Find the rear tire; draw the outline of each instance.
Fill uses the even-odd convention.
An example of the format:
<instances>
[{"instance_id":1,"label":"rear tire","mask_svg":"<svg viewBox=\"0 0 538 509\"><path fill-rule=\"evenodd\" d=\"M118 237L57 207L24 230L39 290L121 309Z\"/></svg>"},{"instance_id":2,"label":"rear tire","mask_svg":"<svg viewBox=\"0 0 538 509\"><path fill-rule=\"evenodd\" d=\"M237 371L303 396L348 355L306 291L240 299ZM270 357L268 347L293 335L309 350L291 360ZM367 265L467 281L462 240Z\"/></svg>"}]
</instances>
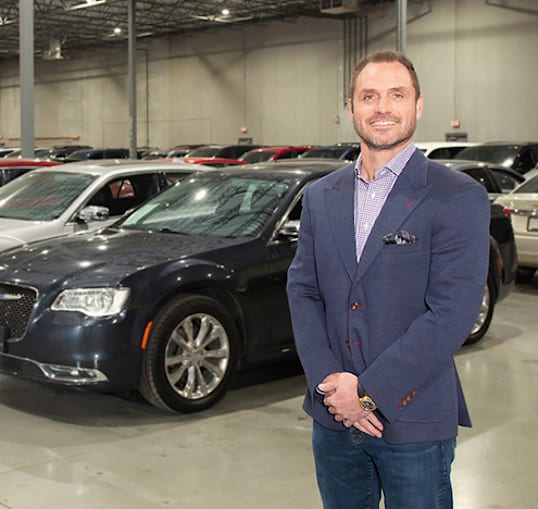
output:
<instances>
[{"instance_id":1,"label":"rear tire","mask_svg":"<svg viewBox=\"0 0 538 509\"><path fill-rule=\"evenodd\" d=\"M477 343L487 332L492 321L494 306L494 295L492 285L488 276L488 279L479 313L470 334L464 344L465 345L469 345Z\"/></svg>"},{"instance_id":2,"label":"rear tire","mask_svg":"<svg viewBox=\"0 0 538 509\"><path fill-rule=\"evenodd\" d=\"M536 271L536 269L534 268L518 267L516 279L516 283L525 284L526 284L530 283L534 276Z\"/></svg>"},{"instance_id":3,"label":"rear tire","mask_svg":"<svg viewBox=\"0 0 538 509\"><path fill-rule=\"evenodd\" d=\"M204 410L214 405L225 393L236 369L239 343L236 329L225 307L213 299L202 295L187 294L173 299L161 310L155 319L143 356L140 386L140 392L148 402L157 407L167 410L188 413Z\"/></svg>"}]
</instances>

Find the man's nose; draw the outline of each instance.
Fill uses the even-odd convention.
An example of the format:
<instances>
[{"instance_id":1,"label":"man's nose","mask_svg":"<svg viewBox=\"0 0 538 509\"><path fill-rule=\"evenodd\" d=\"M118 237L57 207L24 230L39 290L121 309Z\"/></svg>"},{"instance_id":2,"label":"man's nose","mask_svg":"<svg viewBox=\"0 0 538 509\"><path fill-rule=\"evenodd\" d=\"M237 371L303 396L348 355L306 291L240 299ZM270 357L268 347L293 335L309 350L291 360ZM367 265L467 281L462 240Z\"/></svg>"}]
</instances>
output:
<instances>
[{"instance_id":1,"label":"man's nose","mask_svg":"<svg viewBox=\"0 0 538 509\"><path fill-rule=\"evenodd\" d=\"M390 98L385 96L379 96L378 100L376 102L376 111L382 112L386 112L391 110L391 105Z\"/></svg>"}]
</instances>

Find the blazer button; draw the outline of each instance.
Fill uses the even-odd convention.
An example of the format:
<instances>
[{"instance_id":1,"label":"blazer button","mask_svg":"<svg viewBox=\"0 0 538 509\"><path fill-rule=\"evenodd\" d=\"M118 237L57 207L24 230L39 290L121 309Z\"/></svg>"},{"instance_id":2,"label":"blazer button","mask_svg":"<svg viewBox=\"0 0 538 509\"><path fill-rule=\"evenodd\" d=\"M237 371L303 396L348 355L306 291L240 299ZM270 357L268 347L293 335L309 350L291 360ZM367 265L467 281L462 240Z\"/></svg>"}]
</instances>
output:
<instances>
[{"instance_id":1,"label":"blazer button","mask_svg":"<svg viewBox=\"0 0 538 509\"><path fill-rule=\"evenodd\" d=\"M350 307L351 310L353 311L358 310L362 308L362 306L361 304L357 302L353 302Z\"/></svg>"},{"instance_id":2,"label":"blazer button","mask_svg":"<svg viewBox=\"0 0 538 509\"><path fill-rule=\"evenodd\" d=\"M345 346L348 348L350 348L350 341L348 340L345 341Z\"/></svg>"}]
</instances>

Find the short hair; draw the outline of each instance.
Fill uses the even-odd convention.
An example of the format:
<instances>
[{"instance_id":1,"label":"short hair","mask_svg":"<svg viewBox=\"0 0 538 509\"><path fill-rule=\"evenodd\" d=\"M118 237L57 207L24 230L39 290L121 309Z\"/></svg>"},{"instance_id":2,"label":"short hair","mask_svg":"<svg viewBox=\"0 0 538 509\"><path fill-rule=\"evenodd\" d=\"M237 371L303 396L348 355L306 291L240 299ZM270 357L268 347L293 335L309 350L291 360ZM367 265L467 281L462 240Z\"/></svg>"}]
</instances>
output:
<instances>
[{"instance_id":1,"label":"short hair","mask_svg":"<svg viewBox=\"0 0 538 509\"><path fill-rule=\"evenodd\" d=\"M392 51L380 51L363 57L356 65L351 80L349 97L352 101L354 93L356 80L361 71L370 63L384 63L397 62L402 64L409 72L416 95L416 99L420 98L421 92L417 74L412 63L403 53Z\"/></svg>"}]
</instances>

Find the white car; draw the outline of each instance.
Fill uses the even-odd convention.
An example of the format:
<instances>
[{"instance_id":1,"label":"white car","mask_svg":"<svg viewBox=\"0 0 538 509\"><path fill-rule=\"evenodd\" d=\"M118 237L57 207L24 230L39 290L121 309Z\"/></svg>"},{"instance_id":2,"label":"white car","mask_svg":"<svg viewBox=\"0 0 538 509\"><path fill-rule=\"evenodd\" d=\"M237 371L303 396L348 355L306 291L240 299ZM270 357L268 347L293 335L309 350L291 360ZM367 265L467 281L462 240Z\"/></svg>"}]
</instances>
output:
<instances>
[{"instance_id":1,"label":"white car","mask_svg":"<svg viewBox=\"0 0 538 509\"><path fill-rule=\"evenodd\" d=\"M178 180L203 169L199 164L122 160L100 160L91 162L75 163L33 170L0 187L0 251L33 241L102 227L112 223L126 212L161 190L171 185Z\"/></svg>"},{"instance_id":2,"label":"white car","mask_svg":"<svg viewBox=\"0 0 538 509\"><path fill-rule=\"evenodd\" d=\"M518 277L519 281L530 281L538 268L538 174L533 177L528 179L511 192L496 199L496 203L498 203L510 211L516 244L518 259Z\"/></svg>"},{"instance_id":3,"label":"white car","mask_svg":"<svg viewBox=\"0 0 538 509\"><path fill-rule=\"evenodd\" d=\"M432 141L428 142L415 142L415 146L427 157L431 159L454 159L460 151L467 147L478 144L471 142L461 142L457 141L451 142L441 142Z\"/></svg>"}]
</instances>

